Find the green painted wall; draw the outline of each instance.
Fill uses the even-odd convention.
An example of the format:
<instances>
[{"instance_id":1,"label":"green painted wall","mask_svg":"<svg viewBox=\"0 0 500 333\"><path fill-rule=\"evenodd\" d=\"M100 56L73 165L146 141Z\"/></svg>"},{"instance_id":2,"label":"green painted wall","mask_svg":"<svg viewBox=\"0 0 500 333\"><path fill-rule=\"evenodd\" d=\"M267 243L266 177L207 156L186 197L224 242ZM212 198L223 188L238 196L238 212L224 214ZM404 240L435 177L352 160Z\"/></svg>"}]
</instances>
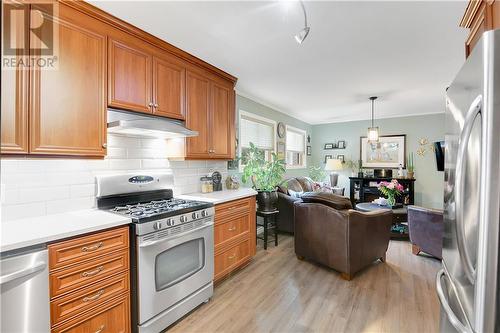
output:
<instances>
[{"instance_id":1,"label":"green painted wall","mask_svg":"<svg viewBox=\"0 0 500 333\"><path fill-rule=\"evenodd\" d=\"M248 98L238 95L236 96L236 100L237 122L239 118L239 111L242 110L263 117L273 120L277 122L282 122L286 124L306 131L310 136L312 133L312 126L304 122L256 102ZM305 175L309 174L307 169L292 169L287 171L286 176L288 177ZM312 161L311 156L307 160L308 167Z\"/></svg>"},{"instance_id":2,"label":"green painted wall","mask_svg":"<svg viewBox=\"0 0 500 333\"><path fill-rule=\"evenodd\" d=\"M379 127L381 135L406 134L406 151L415 153L415 204L432 208L442 208L443 199L444 172L437 172L434 153L429 151L423 156L418 156L416 152L419 146L419 138L426 138L431 142L444 140L445 131L444 122L444 113L434 115L428 115L394 118L376 120L374 125ZM360 136L366 136L367 129L370 125L369 121L353 121L353 122L313 125L311 137L313 164L324 166L324 155L331 155L344 154L346 159L358 160L360 156ZM346 149L340 150L323 150L324 143L339 141L339 140L346 140ZM350 170L342 170L339 177L339 186L346 186L346 192L348 196Z\"/></svg>"}]
</instances>

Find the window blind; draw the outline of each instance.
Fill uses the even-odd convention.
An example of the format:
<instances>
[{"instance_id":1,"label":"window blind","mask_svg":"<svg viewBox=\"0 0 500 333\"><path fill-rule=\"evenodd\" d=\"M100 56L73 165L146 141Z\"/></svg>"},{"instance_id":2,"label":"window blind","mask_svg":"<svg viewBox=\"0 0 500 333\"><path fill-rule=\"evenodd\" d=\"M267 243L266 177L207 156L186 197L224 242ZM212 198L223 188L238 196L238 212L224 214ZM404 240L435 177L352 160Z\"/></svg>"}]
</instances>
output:
<instances>
[{"instance_id":1,"label":"window blind","mask_svg":"<svg viewBox=\"0 0 500 333\"><path fill-rule=\"evenodd\" d=\"M290 129L287 130L286 139L287 151L304 152L305 150L304 144L305 142L305 136L303 133L299 133Z\"/></svg>"},{"instance_id":2,"label":"window blind","mask_svg":"<svg viewBox=\"0 0 500 333\"><path fill-rule=\"evenodd\" d=\"M242 147L249 147L251 142L259 148L268 150L266 149L274 150L274 128L272 124L257 120L244 117L242 117L240 124L240 133L241 143L240 143Z\"/></svg>"}]
</instances>

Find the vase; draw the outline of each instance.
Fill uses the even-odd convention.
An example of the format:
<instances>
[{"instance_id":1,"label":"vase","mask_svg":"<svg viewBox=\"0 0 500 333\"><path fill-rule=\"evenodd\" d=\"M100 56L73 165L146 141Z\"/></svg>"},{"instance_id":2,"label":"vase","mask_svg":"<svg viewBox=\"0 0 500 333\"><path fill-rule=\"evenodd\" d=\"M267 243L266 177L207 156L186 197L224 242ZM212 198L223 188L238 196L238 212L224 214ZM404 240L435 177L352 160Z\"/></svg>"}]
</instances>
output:
<instances>
[{"instance_id":1,"label":"vase","mask_svg":"<svg viewBox=\"0 0 500 333\"><path fill-rule=\"evenodd\" d=\"M258 191L257 197L256 197L258 208L261 211L265 211L267 212L276 210L276 204L278 200L278 197L276 189L275 191Z\"/></svg>"},{"instance_id":2,"label":"vase","mask_svg":"<svg viewBox=\"0 0 500 333\"><path fill-rule=\"evenodd\" d=\"M414 172L412 171L413 172L408 171L407 174L407 178L409 179L413 179L414 177Z\"/></svg>"},{"instance_id":3,"label":"vase","mask_svg":"<svg viewBox=\"0 0 500 333\"><path fill-rule=\"evenodd\" d=\"M394 195L388 195L387 200L387 205L391 207L394 206L395 206L396 200Z\"/></svg>"}]
</instances>

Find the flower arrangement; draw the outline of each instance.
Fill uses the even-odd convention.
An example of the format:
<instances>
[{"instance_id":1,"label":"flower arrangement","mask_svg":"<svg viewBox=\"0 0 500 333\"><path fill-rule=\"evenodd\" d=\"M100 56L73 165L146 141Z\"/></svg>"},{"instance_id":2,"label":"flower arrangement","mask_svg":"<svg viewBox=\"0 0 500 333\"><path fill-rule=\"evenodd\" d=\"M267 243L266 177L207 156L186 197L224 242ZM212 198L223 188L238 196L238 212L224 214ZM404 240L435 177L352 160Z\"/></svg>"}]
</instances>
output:
<instances>
[{"instance_id":1,"label":"flower arrangement","mask_svg":"<svg viewBox=\"0 0 500 333\"><path fill-rule=\"evenodd\" d=\"M381 193L386 196L387 196L387 201L389 206L394 206L396 202L396 196L400 196L404 190L403 185L399 184L397 180L393 178L390 182L382 181L378 184L378 188Z\"/></svg>"}]
</instances>

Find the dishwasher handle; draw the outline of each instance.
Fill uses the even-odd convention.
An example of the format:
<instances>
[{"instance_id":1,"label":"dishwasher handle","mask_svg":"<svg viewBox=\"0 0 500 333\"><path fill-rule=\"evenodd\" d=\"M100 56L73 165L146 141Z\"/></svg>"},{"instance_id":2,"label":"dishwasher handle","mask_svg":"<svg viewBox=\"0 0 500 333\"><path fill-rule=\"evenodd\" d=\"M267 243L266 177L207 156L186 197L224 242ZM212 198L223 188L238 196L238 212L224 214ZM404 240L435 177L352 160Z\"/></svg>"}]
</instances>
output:
<instances>
[{"instance_id":1,"label":"dishwasher handle","mask_svg":"<svg viewBox=\"0 0 500 333\"><path fill-rule=\"evenodd\" d=\"M11 273L0 276L0 285L6 284L7 283L27 276L44 270L47 266L46 262L40 261L42 262L36 262L32 265L28 267L15 271Z\"/></svg>"}]
</instances>

